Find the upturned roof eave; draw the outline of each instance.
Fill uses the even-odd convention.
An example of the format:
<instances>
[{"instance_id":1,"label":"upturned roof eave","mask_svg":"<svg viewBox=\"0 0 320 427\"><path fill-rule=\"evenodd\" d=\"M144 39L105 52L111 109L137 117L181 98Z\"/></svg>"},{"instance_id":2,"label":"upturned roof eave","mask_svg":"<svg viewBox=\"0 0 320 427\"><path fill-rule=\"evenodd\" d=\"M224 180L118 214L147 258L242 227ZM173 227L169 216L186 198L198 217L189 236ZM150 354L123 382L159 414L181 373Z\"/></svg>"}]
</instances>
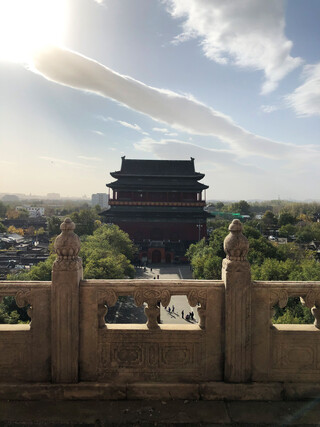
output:
<instances>
[{"instance_id":1,"label":"upturned roof eave","mask_svg":"<svg viewBox=\"0 0 320 427\"><path fill-rule=\"evenodd\" d=\"M110 174L113 178L117 179L126 177L147 178L159 178L166 179L175 178L184 179L189 178L200 180L204 178L205 174L198 173L196 172L193 174L188 175L180 174L175 175L169 174L168 175L162 174L143 174L139 173L135 174L130 174L119 171L114 171L116 172L110 172Z\"/></svg>"},{"instance_id":2,"label":"upturned roof eave","mask_svg":"<svg viewBox=\"0 0 320 427\"><path fill-rule=\"evenodd\" d=\"M210 187L206 185L197 182L193 185L176 185L178 184L166 185L160 184L157 186L153 185L155 184L149 185L146 183L141 183L141 182L134 184L122 184L118 182L120 181L116 181L105 185L109 188L122 190L125 189L129 191L147 191L145 190L152 191L171 191L169 190L178 191L195 191L204 190Z\"/></svg>"}]
</instances>

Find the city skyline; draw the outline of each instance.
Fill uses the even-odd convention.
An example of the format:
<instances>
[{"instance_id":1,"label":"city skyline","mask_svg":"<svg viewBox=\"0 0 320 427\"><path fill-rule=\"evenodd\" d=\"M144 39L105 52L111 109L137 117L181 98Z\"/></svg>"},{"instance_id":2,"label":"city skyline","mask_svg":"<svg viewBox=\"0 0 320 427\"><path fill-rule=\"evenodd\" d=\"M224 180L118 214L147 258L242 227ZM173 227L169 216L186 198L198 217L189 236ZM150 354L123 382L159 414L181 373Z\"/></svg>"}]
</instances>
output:
<instances>
[{"instance_id":1,"label":"city skyline","mask_svg":"<svg viewBox=\"0 0 320 427\"><path fill-rule=\"evenodd\" d=\"M319 162L320 158L320 54L317 48L320 32L317 20L320 10L320 3L315 0L304 1L222 0L133 0L79 0L33 0L12 2L4 0L0 5L0 125L0 193L60 193L62 197L107 192L105 184L111 181L110 172L120 169L121 156L138 159L195 159L196 170L206 174L203 182L208 185L207 199L221 200L286 199L303 200L320 198L314 182L320 178Z\"/></svg>"}]
</instances>

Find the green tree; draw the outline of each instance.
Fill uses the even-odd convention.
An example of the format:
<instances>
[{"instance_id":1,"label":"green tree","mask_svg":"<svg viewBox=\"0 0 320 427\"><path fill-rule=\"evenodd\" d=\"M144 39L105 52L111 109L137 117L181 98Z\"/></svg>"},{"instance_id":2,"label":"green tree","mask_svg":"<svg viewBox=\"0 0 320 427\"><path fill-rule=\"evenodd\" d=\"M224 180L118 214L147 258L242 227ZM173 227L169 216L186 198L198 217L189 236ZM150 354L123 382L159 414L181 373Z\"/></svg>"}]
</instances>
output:
<instances>
[{"instance_id":1,"label":"green tree","mask_svg":"<svg viewBox=\"0 0 320 427\"><path fill-rule=\"evenodd\" d=\"M312 231L309 227L305 227L296 232L296 239L297 243L307 243L311 242L314 238L314 235Z\"/></svg>"},{"instance_id":2,"label":"green tree","mask_svg":"<svg viewBox=\"0 0 320 427\"><path fill-rule=\"evenodd\" d=\"M228 226L227 224L224 226L220 227L213 231L213 232L210 236L209 241L209 245L213 250L213 254L221 258L222 260L225 256L225 253L223 247L224 240L226 236L227 236L229 232L228 230Z\"/></svg>"},{"instance_id":3,"label":"green tree","mask_svg":"<svg viewBox=\"0 0 320 427\"><path fill-rule=\"evenodd\" d=\"M45 261L41 262L36 265L31 267L29 271L24 270L17 273L7 275L7 280L31 281L51 281L51 276L52 266L55 259L57 255L51 254Z\"/></svg>"},{"instance_id":4,"label":"green tree","mask_svg":"<svg viewBox=\"0 0 320 427\"><path fill-rule=\"evenodd\" d=\"M215 208L219 211L221 211L223 209L224 205L224 203L222 202L218 202L216 203L215 204Z\"/></svg>"},{"instance_id":5,"label":"green tree","mask_svg":"<svg viewBox=\"0 0 320 427\"><path fill-rule=\"evenodd\" d=\"M94 231L95 227L95 221L100 219L99 218L95 209L83 209L79 211L81 212L75 212L70 215L71 220L76 224L76 231L79 236L84 235L92 235Z\"/></svg>"},{"instance_id":6,"label":"green tree","mask_svg":"<svg viewBox=\"0 0 320 427\"><path fill-rule=\"evenodd\" d=\"M261 220L261 223L263 231L267 231L266 230L275 228L278 226L278 222L276 217L273 212L269 211L266 211Z\"/></svg>"},{"instance_id":7,"label":"green tree","mask_svg":"<svg viewBox=\"0 0 320 427\"><path fill-rule=\"evenodd\" d=\"M292 260L288 259L285 261L281 261L274 258L266 258L260 266L256 264L252 266L251 271L252 269L252 277L254 280L275 281L285 281L289 280L290 275L297 266L296 262Z\"/></svg>"},{"instance_id":8,"label":"green tree","mask_svg":"<svg viewBox=\"0 0 320 427\"><path fill-rule=\"evenodd\" d=\"M242 215L250 215L251 213L251 208L249 204L249 203L244 200L239 200L241 201L232 204L231 206L232 212L236 212L241 214Z\"/></svg>"},{"instance_id":9,"label":"green tree","mask_svg":"<svg viewBox=\"0 0 320 427\"><path fill-rule=\"evenodd\" d=\"M297 220L293 215L288 212L284 212L280 214L278 222L280 227L283 226L285 226L289 224L294 225L297 221Z\"/></svg>"},{"instance_id":10,"label":"green tree","mask_svg":"<svg viewBox=\"0 0 320 427\"><path fill-rule=\"evenodd\" d=\"M62 222L62 221L59 217L55 216L51 216L53 217L48 218L48 230L49 236L55 236L59 234L60 234L61 230L60 231L60 226Z\"/></svg>"},{"instance_id":11,"label":"green tree","mask_svg":"<svg viewBox=\"0 0 320 427\"><path fill-rule=\"evenodd\" d=\"M296 231L296 227L290 223L284 225L282 225L279 230L279 236L282 237L289 238L287 237L291 236L295 235Z\"/></svg>"},{"instance_id":12,"label":"green tree","mask_svg":"<svg viewBox=\"0 0 320 427\"><path fill-rule=\"evenodd\" d=\"M7 229L3 224L4 223L0 222L0 233L4 233L8 230Z\"/></svg>"},{"instance_id":13,"label":"green tree","mask_svg":"<svg viewBox=\"0 0 320 427\"><path fill-rule=\"evenodd\" d=\"M260 265L264 262L265 258L274 259L280 258L276 247L262 236L257 238L248 237L249 245L248 259L251 265Z\"/></svg>"},{"instance_id":14,"label":"green tree","mask_svg":"<svg viewBox=\"0 0 320 427\"><path fill-rule=\"evenodd\" d=\"M131 263L136 253L136 249L129 237L127 233L123 232L118 226L105 224L101 226L94 231L92 236L84 236L80 254L84 262L84 274L85 278L117 278L134 277L134 269Z\"/></svg>"},{"instance_id":15,"label":"green tree","mask_svg":"<svg viewBox=\"0 0 320 427\"><path fill-rule=\"evenodd\" d=\"M289 280L298 281L320 281L320 264L314 259L303 259L298 265L297 263L294 269L293 269L289 275Z\"/></svg>"},{"instance_id":16,"label":"green tree","mask_svg":"<svg viewBox=\"0 0 320 427\"><path fill-rule=\"evenodd\" d=\"M216 255L213 248L207 245L204 238L200 242L191 245L188 250L186 254L190 261L192 268L194 277L198 279L221 279L221 270L222 258Z\"/></svg>"}]
</instances>

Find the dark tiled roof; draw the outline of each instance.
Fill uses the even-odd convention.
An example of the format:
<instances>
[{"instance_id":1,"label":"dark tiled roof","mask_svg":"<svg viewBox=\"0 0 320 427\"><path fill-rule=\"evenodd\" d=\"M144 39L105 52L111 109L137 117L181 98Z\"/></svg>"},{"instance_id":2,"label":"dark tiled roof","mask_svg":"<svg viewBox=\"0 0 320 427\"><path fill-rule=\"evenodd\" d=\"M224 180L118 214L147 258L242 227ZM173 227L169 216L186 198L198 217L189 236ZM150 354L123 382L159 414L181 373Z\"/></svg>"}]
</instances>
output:
<instances>
[{"instance_id":1,"label":"dark tiled roof","mask_svg":"<svg viewBox=\"0 0 320 427\"><path fill-rule=\"evenodd\" d=\"M123 175L154 176L177 176L181 177L186 176L195 176L200 175L195 172L194 165L194 159L188 160L149 160L129 159L125 159L125 157L122 157L122 161L121 170L110 175L115 176Z\"/></svg>"},{"instance_id":2,"label":"dark tiled roof","mask_svg":"<svg viewBox=\"0 0 320 427\"><path fill-rule=\"evenodd\" d=\"M198 182L197 179L193 179L189 177L185 178L180 178L173 179L169 177L144 177L140 178L134 177L121 176L119 180L107 184L108 187L119 190L136 191L175 191L179 190L184 191L197 191L202 190L208 188L208 186Z\"/></svg>"}]
</instances>

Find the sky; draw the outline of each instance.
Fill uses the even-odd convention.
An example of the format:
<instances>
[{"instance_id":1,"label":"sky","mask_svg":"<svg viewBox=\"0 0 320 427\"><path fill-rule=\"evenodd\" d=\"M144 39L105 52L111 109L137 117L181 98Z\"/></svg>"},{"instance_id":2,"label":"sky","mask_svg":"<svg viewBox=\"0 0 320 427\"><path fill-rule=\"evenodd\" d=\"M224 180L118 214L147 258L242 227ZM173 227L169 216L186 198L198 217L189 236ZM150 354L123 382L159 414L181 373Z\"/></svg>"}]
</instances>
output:
<instances>
[{"instance_id":1,"label":"sky","mask_svg":"<svg viewBox=\"0 0 320 427\"><path fill-rule=\"evenodd\" d=\"M105 184L113 181L109 173L120 169L122 156L139 159L195 159L196 171L206 174L203 183L209 185L206 198L215 200L290 199L299 200L320 199L320 86L320 1L313 0L0 0L0 193L20 193L45 195L56 191L63 196L89 196L93 193L107 192Z\"/></svg>"}]
</instances>

